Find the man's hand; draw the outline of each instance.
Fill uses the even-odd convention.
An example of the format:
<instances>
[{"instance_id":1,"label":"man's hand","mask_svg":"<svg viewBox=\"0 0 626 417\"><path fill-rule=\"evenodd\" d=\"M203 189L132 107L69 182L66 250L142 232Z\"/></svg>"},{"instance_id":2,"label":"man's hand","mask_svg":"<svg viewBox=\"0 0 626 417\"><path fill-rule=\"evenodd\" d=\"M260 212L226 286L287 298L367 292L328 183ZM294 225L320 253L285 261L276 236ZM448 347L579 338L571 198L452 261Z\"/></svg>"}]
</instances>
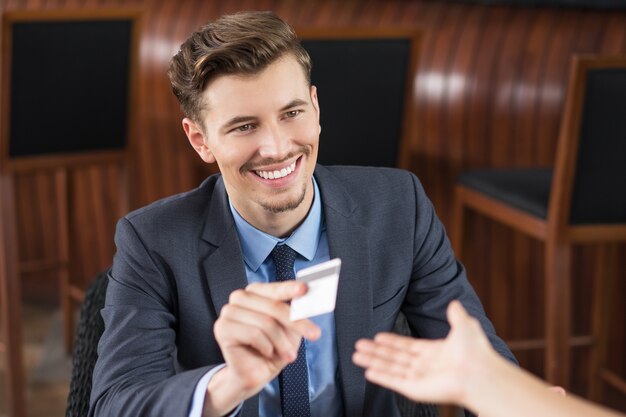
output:
<instances>
[{"instance_id":1,"label":"man's hand","mask_svg":"<svg viewBox=\"0 0 626 417\"><path fill-rule=\"evenodd\" d=\"M287 302L306 293L307 287L303 282L288 281L266 284L258 283L249 285L246 289L234 291L230 296L229 303L224 306L214 327L215 335L227 365L213 377L207 388L204 411L205 416L226 414L244 400L259 392L266 384L277 376L284 367L295 360L302 337L312 340L317 340L321 334L319 327L309 320L289 321L289 306Z\"/></svg>"}]
</instances>

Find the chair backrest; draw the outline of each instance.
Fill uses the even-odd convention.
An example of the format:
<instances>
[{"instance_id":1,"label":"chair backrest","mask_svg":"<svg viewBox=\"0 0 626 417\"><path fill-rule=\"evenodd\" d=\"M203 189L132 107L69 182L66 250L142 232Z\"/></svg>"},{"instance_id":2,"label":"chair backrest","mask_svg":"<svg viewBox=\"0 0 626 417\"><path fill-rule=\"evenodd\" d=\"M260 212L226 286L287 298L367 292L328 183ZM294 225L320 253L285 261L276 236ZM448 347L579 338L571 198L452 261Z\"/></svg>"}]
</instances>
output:
<instances>
[{"instance_id":1,"label":"chair backrest","mask_svg":"<svg viewBox=\"0 0 626 417\"><path fill-rule=\"evenodd\" d=\"M317 87L323 111L321 115L323 128L321 138L324 142L332 145L319 147L318 161L325 165L362 165L395 167L402 163L403 155L409 151L404 148L409 142L406 133L407 120L414 115L413 102L408 93L414 91L415 77L411 76L415 72L420 41L419 32L397 28L345 28L339 31L334 28L303 28L295 28L302 43L314 62L311 75L312 83ZM380 62L385 65L371 64ZM361 87L367 84L367 90ZM372 140L363 141L364 137Z\"/></svg>"},{"instance_id":2,"label":"chair backrest","mask_svg":"<svg viewBox=\"0 0 626 417\"><path fill-rule=\"evenodd\" d=\"M108 270L100 273L87 289L81 309L79 322L74 345L73 364L70 386L65 417L84 417L88 415L89 406L92 384L92 376L97 357L97 346L104 329L104 323L101 316L100 311L104 306L106 291L108 284Z\"/></svg>"},{"instance_id":3,"label":"chair backrest","mask_svg":"<svg viewBox=\"0 0 626 417\"><path fill-rule=\"evenodd\" d=\"M626 226L626 57L578 56L573 58L558 146L554 177L550 214L559 216L562 227L583 225L590 226L604 225L609 226Z\"/></svg>"}]
</instances>

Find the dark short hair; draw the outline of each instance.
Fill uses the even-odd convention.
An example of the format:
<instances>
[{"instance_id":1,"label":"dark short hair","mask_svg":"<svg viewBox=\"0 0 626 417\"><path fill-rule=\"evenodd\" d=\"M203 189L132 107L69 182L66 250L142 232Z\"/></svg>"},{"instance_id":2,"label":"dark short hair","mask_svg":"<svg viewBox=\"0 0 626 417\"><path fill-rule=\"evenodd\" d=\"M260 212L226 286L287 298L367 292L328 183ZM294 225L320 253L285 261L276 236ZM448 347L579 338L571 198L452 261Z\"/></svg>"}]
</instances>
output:
<instances>
[{"instance_id":1,"label":"dark short hair","mask_svg":"<svg viewBox=\"0 0 626 417\"><path fill-rule=\"evenodd\" d=\"M210 81L221 75L240 74L250 75L258 73L286 54L292 54L302 66L306 79L310 84L311 61L309 55L302 46L294 30L284 21L273 12L251 11L222 16L218 19L205 25L191 35L181 46L178 52L171 60L168 73L174 93L180 103L183 114L198 123L202 121L201 114L203 107L201 94Z\"/></svg>"}]
</instances>

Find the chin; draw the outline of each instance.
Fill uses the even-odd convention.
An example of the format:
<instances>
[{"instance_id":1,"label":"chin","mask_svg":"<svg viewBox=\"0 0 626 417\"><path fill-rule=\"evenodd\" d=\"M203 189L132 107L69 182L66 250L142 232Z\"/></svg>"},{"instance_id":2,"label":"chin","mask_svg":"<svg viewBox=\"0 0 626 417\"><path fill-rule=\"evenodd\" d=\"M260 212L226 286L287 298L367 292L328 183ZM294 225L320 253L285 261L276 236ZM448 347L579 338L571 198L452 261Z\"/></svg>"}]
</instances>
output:
<instances>
[{"instance_id":1,"label":"chin","mask_svg":"<svg viewBox=\"0 0 626 417\"><path fill-rule=\"evenodd\" d=\"M294 196L288 196L287 198L279 199L270 199L263 201L258 202L266 211L277 214L291 211L295 210L301 206L305 198L306 192L306 185L304 185L300 193Z\"/></svg>"},{"instance_id":2,"label":"chin","mask_svg":"<svg viewBox=\"0 0 626 417\"><path fill-rule=\"evenodd\" d=\"M298 208L302 203L303 199L294 200L281 201L277 202L278 201L266 201L260 202L260 205L267 211L275 214L280 213L292 211Z\"/></svg>"}]
</instances>

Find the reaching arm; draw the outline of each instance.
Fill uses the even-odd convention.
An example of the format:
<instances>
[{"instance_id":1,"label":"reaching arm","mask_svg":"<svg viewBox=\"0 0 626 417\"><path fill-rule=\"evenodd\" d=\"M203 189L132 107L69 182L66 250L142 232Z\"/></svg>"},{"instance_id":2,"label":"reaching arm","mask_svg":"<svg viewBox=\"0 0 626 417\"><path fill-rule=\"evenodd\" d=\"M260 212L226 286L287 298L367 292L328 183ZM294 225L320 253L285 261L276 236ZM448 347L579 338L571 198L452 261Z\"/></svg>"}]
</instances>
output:
<instances>
[{"instance_id":1,"label":"reaching arm","mask_svg":"<svg viewBox=\"0 0 626 417\"><path fill-rule=\"evenodd\" d=\"M451 325L451 331L445 340L420 340L389 334L378 334L374 340L359 340L353 359L356 364L366 369L366 379L396 391L416 401L451 402L480 413L481 417L517 416L542 415L546 416L569 415L592 417L617 417L623 415L572 396L555 395L546 384L528 373L513 366L494 351L476 319L470 317L459 302L453 301L448 308L448 318Z\"/></svg>"},{"instance_id":2,"label":"reaching arm","mask_svg":"<svg viewBox=\"0 0 626 417\"><path fill-rule=\"evenodd\" d=\"M203 349L216 352L184 369L178 358L181 350L190 346L179 346L180 328L183 324L176 294L180 289L169 275L170 266L157 251L148 248L129 220L121 220L116 235L117 254L110 277L105 308L102 312L106 328L99 345L99 356L94 372L90 416L106 415L125 416L149 415L154 416L187 416L197 384L208 371L225 362L225 367L219 370L209 382L203 402L203 416L226 415L242 401L257 393L293 359L302 335L313 341L319 337L320 329L308 320L289 322L289 308L284 301L306 292L306 285L294 281L268 284L254 284L232 293L229 302L223 307L217 320L202 315L206 310L186 315L187 322L195 320L213 323L214 342L206 339L197 341ZM198 366L205 361L207 366Z\"/></svg>"}]
</instances>

